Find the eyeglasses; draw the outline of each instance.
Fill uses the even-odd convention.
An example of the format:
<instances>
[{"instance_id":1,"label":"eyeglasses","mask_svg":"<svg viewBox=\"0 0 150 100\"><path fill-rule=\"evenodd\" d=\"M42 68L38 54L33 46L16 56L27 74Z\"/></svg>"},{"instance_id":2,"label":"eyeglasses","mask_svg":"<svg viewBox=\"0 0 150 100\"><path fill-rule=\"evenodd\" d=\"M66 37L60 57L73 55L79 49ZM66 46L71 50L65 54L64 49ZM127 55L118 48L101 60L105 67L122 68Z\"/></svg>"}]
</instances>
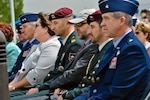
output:
<instances>
[{"instance_id":1,"label":"eyeglasses","mask_svg":"<svg viewBox=\"0 0 150 100\"><path fill-rule=\"evenodd\" d=\"M21 30L17 30L17 32L16 30L17 34L22 34Z\"/></svg>"},{"instance_id":2,"label":"eyeglasses","mask_svg":"<svg viewBox=\"0 0 150 100\"><path fill-rule=\"evenodd\" d=\"M87 23L87 21L82 21L82 22L74 24L76 27L81 27L82 25Z\"/></svg>"}]
</instances>

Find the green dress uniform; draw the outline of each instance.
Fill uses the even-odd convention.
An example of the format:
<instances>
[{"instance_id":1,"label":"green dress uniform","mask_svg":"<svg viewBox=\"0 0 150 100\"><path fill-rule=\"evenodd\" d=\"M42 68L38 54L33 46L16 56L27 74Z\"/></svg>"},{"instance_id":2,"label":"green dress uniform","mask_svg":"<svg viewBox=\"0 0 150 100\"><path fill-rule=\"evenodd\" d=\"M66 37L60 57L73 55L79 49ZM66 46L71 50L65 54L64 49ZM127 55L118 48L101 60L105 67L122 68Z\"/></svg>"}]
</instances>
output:
<instances>
[{"instance_id":1,"label":"green dress uniform","mask_svg":"<svg viewBox=\"0 0 150 100\"><path fill-rule=\"evenodd\" d=\"M66 99L71 100L76 97L83 93L83 92L87 92L90 85L91 85L96 81L94 80L98 80L101 78L97 77L96 78L97 72L97 68L99 67L99 63L100 64L104 54L107 48L112 42L112 40L108 41L107 42L104 46L103 46L101 50L99 50L96 54L92 56L91 60L90 60L86 70L86 74L83 78L81 82L80 82L76 88L68 90L64 96L63 94L63 98Z\"/></svg>"},{"instance_id":2,"label":"green dress uniform","mask_svg":"<svg viewBox=\"0 0 150 100\"><path fill-rule=\"evenodd\" d=\"M55 63L55 67L54 71L50 71L45 79L43 84L38 85L39 91L40 91L42 92L40 92L34 95L38 95L38 96L46 93L47 94L50 92L45 89L48 89L49 88L49 84L60 75L66 70L65 67L71 60L73 60L74 57L76 53L83 43L83 41L78 38L77 33L76 31L75 31L71 33L68 38L65 44L61 46L61 47L58 54L57 59ZM19 91L15 92L16 91L10 93L11 100L17 100L17 99L19 100L22 94L23 95L27 92L25 91ZM40 90L45 90L47 91L42 91ZM24 96L21 97L24 98Z\"/></svg>"},{"instance_id":3,"label":"green dress uniform","mask_svg":"<svg viewBox=\"0 0 150 100\"><path fill-rule=\"evenodd\" d=\"M78 50L81 46L83 43L84 42L79 39L78 38L77 33L74 31L69 37L66 42L64 46L61 47L59 53L58 52L58 57L55 64L56 64L55 67L54 71L50 71L48 75L47 76L44 81L45 81L44 84L43 84L39 86L39 90L44 90L49 88L49 84L55 79L59 76L63 74L64 71L68 69L69 68L65 68L70 61L73 60L74 57Z\"/></svg>"}]
</instances>

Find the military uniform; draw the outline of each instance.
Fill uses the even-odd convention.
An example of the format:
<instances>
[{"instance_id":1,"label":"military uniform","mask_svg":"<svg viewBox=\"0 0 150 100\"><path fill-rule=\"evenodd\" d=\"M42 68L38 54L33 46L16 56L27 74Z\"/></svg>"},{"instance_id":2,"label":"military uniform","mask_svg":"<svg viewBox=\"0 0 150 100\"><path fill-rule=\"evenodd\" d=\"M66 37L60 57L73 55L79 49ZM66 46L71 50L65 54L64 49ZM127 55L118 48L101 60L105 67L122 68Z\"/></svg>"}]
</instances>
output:
<instances>
[{"instance_id":1,"label":"military uniform","mask_svg":"<svg viewBox=\"0 0 150 100\"><path fill-rule=\"evenodd\" d=\"M86 74L82 79L82 80L78 85L76 88L68 90L64 96L63 94L64 98L63 96L64 99L69 99L69 100L74 98L84 92L88 90L88 87L94 83L96 81L94 80L99 80L99 77L95 77L97 74L97 69L99 65L100 64L106 49L111 43L112 45L112 40L109 40L104 46L103 48L102 46L102 49L96 53L96 54L92 56L91 60L89 62L88 66L86 70Z\"/></svg>"},{"instance_id":2,"label":"military uniform","mask_svg":"<svg viewBox=\"0 0 150 100\"><path fill-rule=\"evenodd\" d=\"M32 46L32 45L39 44L39 43L35 38L32 42L32 43L29 42L23 47L21 52L17 59L17 60L14 66L13 67L12 71L8 73L9 77L8 76L9 82L13 80L16 75L16 74L18 71L18 69L19 71L22 65L22 63L26 57L28 53Z\"/></svg>"},{"instance_id":3,"label":"military uniform","mask_svg":"<svg viewBox=\"0 0 150 100\"><path fill-rule=\"evenodd\" d=\"M91 98L95 99L103 98L100 96L104 96L104 98L112 99L114 100L122 98L124 100L140 100L140 95L143 93L144 89L148 83L149 78L148 75L150 66L147 64L150 62L148 56L148 55L145 49L137 39L134 35L133 32L130 32L124 37L115 49L113 43L107 51L108 52L104 57L104 58L97 71L98 73L95 79L96 79L98 76L99 80L95 80L95 83L91 86L88 93L89 94L88 96L86 95L77 97L75 100L84 100L90 97ZM129 76L126 72L130 72L130 78ZM118 83L120 83L119 87L115 85ZM125 87L129 87L132 86L132 88L129 88L125 89ZM130 59L127 59L127 56L128 54L129 56ZM120 74L125 71L126 74ZM135 59L138 61L134 61L133 63L133 59ZM127 64L126 66L127 62L131 62L128 65ZM131 71L131 69L135 69L133 70L135 71ZM115 91L113 92L109 91L111 90ZM119 97L123 95L126 95L122 97ZM138 55L142 55L142 58L141 56L137 56ZM137 60L138 57L141 59ZM113 94L111 95L106 95L108 94ZM137 48L136 46L138 46L138 50ZM136 55L135 54L134 52L136 52ZM130 51L130 53L127 52ZM118 75L119 72L119 77ZM144 60L145 58L145 62Z\"/></svg>"},{"instance_id":4,"label":"military uniform","mask_svg":"<svg viewBox=\"0 0 150 100\"><path fill-rule=\"evenodd\" d=\"M69 69L64 72L63 75L60 76L53 81L50 85L50 89L54 89L58 88L67 89L76 87L82 79L85 74L85 71L87 66L90 59L98 50L98 44L94 43L90 43L92 44L89 44L85 47L79 52L78 52L76 56L72 62L72 63L67 66Z\"/></svg>"},{"instance_id":5,"label":"military uniform","mask_svg":"<svg viewBox=\"0 0 150 100\"><path fill-rule=\"evenodd\" d=\"M125 16L133 16L137 10L139 3L138 1L134 0L100 0L99 3L99 7L101 10L102 14L107 15L105 16L110 17L112 18L108 20L110 21L103 20L107 28L108 27L108 31L110 26L107 26L108 23L111 24L110 22L114 21L114 18L116 21L120 21L120 19L124 17L125 19L124 24L121 25L119 24L115 26L120 27L119 31L118 28L114 27L111 29L113 34L115 34L114 37L115 40L113 44L105 51L107 52L104 56L102 61L98 68L97 73L98 73L97 77L99 77L99 80L96 80L94 84L92 85L88 91L87 95L81 95L78 97L74 99L77 100L127 100L141 100L142 95L150 79L150 60L147 52L145 48L142 44L136 37L130 25L133 24L128 22L132 20L132 19ZM113 12L116 14L117 11L122 12L127 14L121 16L117 18L113 16L113 17L109 14ZM117 7L116 4L121 4ZM115 32L118 31L118 33ZM125 23L130 23L128 24Z\"/></svg>"},{"instance_id":6,"label":"military uniform","mask_svg":"<svg viewBox=\"0 0 150 100\"><path fill-rule=\"evenodd\" d=\"M66 85L66 84L68 84L67 82L70 82L67 80L67 81L65 85L64 81L61 85L61 83L61 81L60 83L60 84L58 83L57 84L57 80L53 80L53 82L51 79L50 83L45 83L45 87L40 87L43 91L39 91L41 92L35 94L15 97L11 100L18 100L23 98L24 99L31 98L31 100L34 99L38 99L38 97L40 97L49 93L49 91L47 90L43 90L44 89L48 89L50 84L51 83L52 83L51 88L53 87L57 88L58 84L62 89L62 87L66 89L68 88L68 91L62 96L66 99L69 99L70 100L74 98L84 92L88 90L88 86L90 86L93 82L93 77L96 77L94 76L98 74L95 72L97 69L97 64L101 63L100 62L100 59L102 59L104 52L105 54L105 49L106 49L108 45L112 43L112 41L108 41L101 51L96 53L97 54L93 53L98 50L96 50L91 52L92 56L93 54L92 59L90 54L89 53L91 60L89 63L88 68L87 67L84 67L76 65L77 68L75 68L74 73L78 73L79 74L80 73L81 75L81 71L83 74L85 71L86 70L86 74L82 80L78 85L78 86L74 88L74 87L70 85ZM58 80L59 81L59 79L61 79L60 81L64 79L66 80L67 79L66 77L65 79L62 74L59 78ZM97 48L96 45L91 45L93 44L89 45L90 49L91 47L93 48ZM87 48L83 49L83 52L87 51L88 47L87 45ZM69 80L71 77L70 75ZM92 48L91 50L93 50ZM77 76L76 78L78 78ZM72 85L74 85L73 83ZM45 98L44 96L43 98ZM94 54L96 55L93 55ZM86 69L87 68L87 71ZM78 72L79 70L79 73ZM75 89L72 89L73 88Z\"/></svg>"},{"instance_id":7,"label":"military uniform","mask_svg":"<svg viewBox=\"0 0 150 100\"><path fill-rule=\"evenodd\" d=\"M83 43L83 41L79 40L77 36L77 33L74 31L68 38L64 46L61 47L59 53L58 52L58 57L55 64L56 64L55 67L54 71L50 71L46 78L45 77L45 82L47 83L44 83L45 85L42 84L41 87L39 87L40 90L47 89L49 88L49 84L56 78L60 75L66 70L69 68L64 67L68 65L67 64L72 60L71 56L75 56L75 54L76 54L78 50L81 46Z\"/></svg>"}]
</instances>

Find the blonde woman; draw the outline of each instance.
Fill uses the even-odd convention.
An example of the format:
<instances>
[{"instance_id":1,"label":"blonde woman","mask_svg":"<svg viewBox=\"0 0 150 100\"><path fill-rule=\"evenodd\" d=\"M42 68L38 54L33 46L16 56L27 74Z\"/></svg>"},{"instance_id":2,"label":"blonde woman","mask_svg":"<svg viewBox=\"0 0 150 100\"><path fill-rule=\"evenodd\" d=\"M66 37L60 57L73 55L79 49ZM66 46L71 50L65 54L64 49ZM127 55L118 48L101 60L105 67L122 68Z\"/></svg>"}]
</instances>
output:
<instances>
[{"instance_id":1,"label":"blonde woman","mask_svg":"<svg viewBox=\"0 0 150 100\"><path fill-rule=\"evenodd\" d=\"M150 25L143 22L140 22L136 24L135 29L135 34L138 38L144 45L148 52L148 53L150 57L150 41L149 43L150 37Z\"/></svg>"}]
</instances>

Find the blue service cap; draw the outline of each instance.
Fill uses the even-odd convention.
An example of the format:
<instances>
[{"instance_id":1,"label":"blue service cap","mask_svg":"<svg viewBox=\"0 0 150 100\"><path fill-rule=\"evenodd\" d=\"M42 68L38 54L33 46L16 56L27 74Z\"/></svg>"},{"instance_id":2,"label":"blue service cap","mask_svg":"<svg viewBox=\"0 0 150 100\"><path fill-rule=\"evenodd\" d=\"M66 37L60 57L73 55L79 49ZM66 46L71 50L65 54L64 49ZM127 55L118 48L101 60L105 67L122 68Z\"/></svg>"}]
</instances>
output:
<instances>
[{"instance_id":1,"label":"blue service cap","mask_svg":"<svg viewBox=\"0 0 150 100\"><path fill-rule=\"evenodd\" d=\"M124 12L132 16L134 15L137 10L138 6L139 6L139 2L135 0L99 0L99 7L102 13L103 15L103 13L112 12L119 11Z\"/></svg>"},{"instance_id":2,"label":"blue service cap","mask_svg":"<svg viewBox=\"0 0 150 100\"><path fill-rule=\"evenodd\" d=\"M25 14L20 15L20 19L22 24L26 23L27 22L32 22L37 21L38 17L38 14L29 13L25 13Z\"/></svg>"},{"instance_id":3,"label":"blue service cap","mask_svg":"<svg viewBox=\"0 0 150 100\"><path fill-rule=\"evenodd\" d=\"M16 29L18 30L22 29L22 25L20 19L19 19L15 21Z\"/></svg>"}]
</instances>

